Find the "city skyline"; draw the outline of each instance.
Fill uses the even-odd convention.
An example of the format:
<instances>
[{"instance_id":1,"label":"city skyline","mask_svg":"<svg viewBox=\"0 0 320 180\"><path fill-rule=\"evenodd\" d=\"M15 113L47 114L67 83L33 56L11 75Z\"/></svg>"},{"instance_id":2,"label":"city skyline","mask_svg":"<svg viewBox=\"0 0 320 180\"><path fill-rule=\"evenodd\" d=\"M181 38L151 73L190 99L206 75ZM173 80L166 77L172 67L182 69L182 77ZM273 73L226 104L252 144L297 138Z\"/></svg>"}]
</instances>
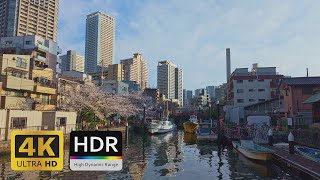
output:
<instances>
[{"instance_id":1,"label":"city skyline","mask_svg":"<svg viewBox=\"0 0 320 180\"><path fill-rule=\"evenodd\" d=\"M99 10L115 17L116 21L115 63L119 63L120 59L129 57L136 52L140 52L147 60L149 72L149 83L152 88L156 86L156 74L157 62L163 59L167 59L184 69L184 88L192 90L210 85L219 85L226 81L225 52L226 47L231 49L231 72L237 67L249 67L254 63L258 63L262 66L275 66L281 74L293 76L305 76L307 66L310 76L315 76L319 69L320 62L315 61L318 56L316 45L318 39L313 36L320 28L316 22L318 1L307 1L302 4L297 1L284 2L272 1L252 1L244 3L233 1L224 2L218 1L199 2L181 1L162 3L152 1L146 2L136 1L132 2L116 1L75 1L60 1L60 9L58 41L63 50L72 49L84 55L85 15ZM134 10L139 7L139 11ZM72 9L68 8L72 5Z\"/></svg>"}]
</instances>

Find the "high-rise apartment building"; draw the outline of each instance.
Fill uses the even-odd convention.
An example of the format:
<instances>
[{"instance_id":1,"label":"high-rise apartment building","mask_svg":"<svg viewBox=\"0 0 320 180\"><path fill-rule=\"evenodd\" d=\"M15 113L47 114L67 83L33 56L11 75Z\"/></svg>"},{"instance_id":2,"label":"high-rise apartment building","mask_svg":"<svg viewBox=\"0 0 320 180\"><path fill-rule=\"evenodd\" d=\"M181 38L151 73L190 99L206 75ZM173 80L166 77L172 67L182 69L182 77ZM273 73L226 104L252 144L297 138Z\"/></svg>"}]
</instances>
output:
<instances>
[{"instance_id":1,"label":"high-rise apartment building","mask_svg":"<svg viewBox=\"0 0 320 180\"><path fill-rule=\"evenodd\" d=\"M56 41L57 39L58 10L59 6L59 0L0 0L0 20L1 24L0 29L0 37L22 36L29 35L38 35L51 40Z\"/></svg>"},{"instance_id":2,"label":"high-rise apartment building","mask_svg":"<svg viewBox=\"0 0 320 180\"><path fill-rule=\"evenodd\" d=\"M148 85L148 72L146 63L143 59L141 54L137 53L135 53L133 57L134 58L126 59L120 61L123 66L124 72L124 80L127 80L134 81L139 84L141 85L141 90L144 90Z\"/></svg>"},{"instance_id":3,"label":"high-rise apartment building","mask_svg":"<svg viewBox=\"0 0 320 180\"><path fill-rule=\"evenodd\" d=\"M96 12L91 14L87 15L86 24L86 31L85 54L85 72L90 74L98 72L104 69L102 67L106 68L113 63L114 53L115 29L115 19L108 15L101 12Z\"/></svg>"},{"instance_id":4,"label":"high-rise apartment building","mask_svg":"<svg viewBox=\"0 0 320 180\"><path fill-rule=\"evenodd\" d=\"M62 60L61 66L62 64L61 68L62 72L65 71L73 71L84 72L84 56L79 55L75 52L77 51L69 50L66 55L60 56L61 62Z\"/></svg>"},{"instance_id":5,"label":"high-rise apartment building","mask_svg":"<svg viewBox=\"0 0 320 180\"><path fill-rule=\"evenodd\" d=\"M160 94L164 95L166 99L177 99L181 107L183 104L183 95L182 70L172 63L168 61L160 61L159 63L158 61L157 74L157 86L159 90Z\"/></svg>"},{"instance_id":6,"label":"high-rise apartment building","mask_svg":"<svg viewBox=\"0 0 320 180\"><path fill-rule=\"evenodd\" d=\"M183 106L183 78L182 80L183 76L183 72L182 69L177 67L175 70L175 99L178 99L181 106Z\"/></svg>"}]
</instances>

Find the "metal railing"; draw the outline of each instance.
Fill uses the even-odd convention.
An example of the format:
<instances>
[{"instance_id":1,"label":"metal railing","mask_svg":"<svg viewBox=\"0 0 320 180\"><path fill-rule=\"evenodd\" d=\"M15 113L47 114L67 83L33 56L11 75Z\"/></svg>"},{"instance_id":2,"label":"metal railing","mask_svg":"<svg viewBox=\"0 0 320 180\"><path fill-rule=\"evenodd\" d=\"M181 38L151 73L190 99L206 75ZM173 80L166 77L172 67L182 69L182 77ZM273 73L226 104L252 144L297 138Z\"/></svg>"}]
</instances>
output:
<instances>
[{"instance_id":1,"label":"metal railing","mask_svg":"<svg viewBox=\"0 0 320 180\"><path fill-rule=\"evenodd\" d=\"M7 139L10 139L11 133L13 131L62 131L64 135L68 135L71 132L76 130L80 130L80 124L69 124L65 125L59 125L41 126L35 126L17 127L9 127L8 131L7 129L8 134ZM6 128L1 127L0 130L0 142L3 141L5 141Z\"/></svg>"}]
</instances>

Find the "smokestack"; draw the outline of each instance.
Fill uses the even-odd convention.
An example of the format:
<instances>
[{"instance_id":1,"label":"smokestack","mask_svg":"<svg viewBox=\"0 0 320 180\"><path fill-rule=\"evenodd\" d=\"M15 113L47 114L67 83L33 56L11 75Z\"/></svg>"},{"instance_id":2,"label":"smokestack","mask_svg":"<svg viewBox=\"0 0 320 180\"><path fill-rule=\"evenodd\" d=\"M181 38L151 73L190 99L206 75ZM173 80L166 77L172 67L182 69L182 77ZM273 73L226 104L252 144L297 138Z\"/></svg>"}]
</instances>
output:
<instances>
[{"instance_id":1,"label":"smokestack","mask_svg":"<svg viewBox=\"0 0 320 180\"><path fill-rule=\"evenodd\" d=\"M306 68L307 73L307 77L309 77L308 74L308 68Z\"/></svg>"},{"instance_id":2,"label":"smokestack","mask_svg":"<svg viewBox=\"0 0 320 180\"><path fill-rule=\"evenodd\" d=\"M227 73L226 71L227 75L227 81L228 83L230 78L231 72L231 64L230 60L231 62L230 48L227 48L226 51L226 69Z\"/></svg>"}]
</instances>

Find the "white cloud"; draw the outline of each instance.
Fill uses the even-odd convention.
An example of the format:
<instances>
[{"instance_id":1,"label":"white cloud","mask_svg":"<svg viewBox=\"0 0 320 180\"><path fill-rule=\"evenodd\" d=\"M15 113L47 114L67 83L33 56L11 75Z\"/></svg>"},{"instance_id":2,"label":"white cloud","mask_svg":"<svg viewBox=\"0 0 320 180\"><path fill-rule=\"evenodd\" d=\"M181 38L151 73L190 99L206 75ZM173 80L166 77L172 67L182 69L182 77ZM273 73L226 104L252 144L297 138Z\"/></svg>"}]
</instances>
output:
<instances>
[{"instance_id":1,"label":"white cloud","mask_svg":"<svg viewBox=\"0 0 320 180\"><path fill-rule=\"evenodd\" d=\"M264 66L276 66L281 74L295 76L304 76L306 66L310 69L310 75L317 75L320 69L318 45L319 39L317 35L320 29L318 18L320 14L317 9L320 5L318 1L282 1L271 0L259 1L236 1L206 0L194 1L190 0L154 1L133 1L125 0L109 1L105 0L85 1L66 0L60 2L60 13L59 42L64 50L74 49L84 53L84 44L85 22L86 15L97 10L103 11L116 17L116 64L121 59L131 57L134 52L141 52L148 63L150 80L152 85L156 86L156 73L157 61L167 59L184 69L184 84L186 89L193 89L212 84L219 85L225 81L225 48L231 47L232 70L236 67L251 67L251 64L256 62Z\"/></svg>"}]
</instances>

